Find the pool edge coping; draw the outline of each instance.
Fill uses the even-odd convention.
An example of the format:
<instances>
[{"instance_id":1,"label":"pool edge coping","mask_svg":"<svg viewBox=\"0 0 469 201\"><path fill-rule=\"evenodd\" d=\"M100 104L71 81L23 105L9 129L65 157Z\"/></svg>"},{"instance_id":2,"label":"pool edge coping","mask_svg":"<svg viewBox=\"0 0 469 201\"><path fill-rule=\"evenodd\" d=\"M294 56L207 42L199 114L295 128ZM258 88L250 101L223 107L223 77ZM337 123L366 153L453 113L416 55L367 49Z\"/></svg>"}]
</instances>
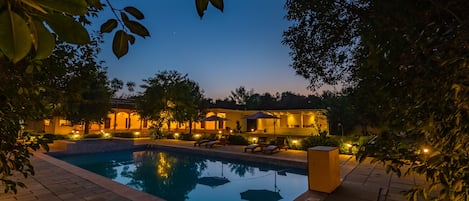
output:
<instances>
[{"instance_id":1,"label":"pool edge coping","mask_svg":"<svg viewBox=\"0 0 469 201\"><path fill-rule=\"evenodd\" d=\"M67 171L70 173L80 177L89 181L122 197L132 200L160 201L167 201L154 195L149 194L145 192L141 191L135 189L125 185L117 182L105 177L89 171L70 164L64 161L60 160L41 152L35 152L34 157L38 158Z\"/></svg>"}]
</instances>

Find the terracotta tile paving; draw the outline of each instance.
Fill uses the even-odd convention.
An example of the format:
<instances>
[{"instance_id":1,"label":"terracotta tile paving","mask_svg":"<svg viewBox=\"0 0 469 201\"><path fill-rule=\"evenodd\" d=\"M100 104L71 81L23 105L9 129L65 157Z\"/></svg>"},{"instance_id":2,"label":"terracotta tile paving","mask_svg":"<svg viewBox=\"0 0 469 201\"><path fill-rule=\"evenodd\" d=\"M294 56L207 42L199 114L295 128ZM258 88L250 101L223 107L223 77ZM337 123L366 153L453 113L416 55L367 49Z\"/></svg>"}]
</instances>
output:
<instances>
[{"instance_id":1,"label":"terracotta tile paving","mask_svg":"<svg viewBox=\"0 0 469 201\"><path fill-rule=\"evenodd\" d=\"M0 194L0 201L11 201L15 200L28 201L44 200L51 201L61 200L94 201L163 200L138 191L71 165L41 153L35 153L31 160L35 168L36 175L27 179L21 179L29 188L18 190L18 194ZM386 174L383 166L369 164L369 160L360 164L354 159L346 155L340 155L340 160L342 183L332 194L309 191L298 197L295 201L350 201L385 201L396 201L405 200L400 191L407 189L415 182L420 183L424 181L421 177L409 176L405 178L400 178L392 174ZM136 140L135 145L152 144L158 147L174 148L200 152L209 155L223 155L227 157L256 160L268 163L286 163L306 168L307 156L306 151L290 150L286 151L282 150L271 155L269 154L244 152L244 146L229 145L225 146L217 146L213 148L194 147L193 142L173 140Z\"/></svg>"}]
</instances>

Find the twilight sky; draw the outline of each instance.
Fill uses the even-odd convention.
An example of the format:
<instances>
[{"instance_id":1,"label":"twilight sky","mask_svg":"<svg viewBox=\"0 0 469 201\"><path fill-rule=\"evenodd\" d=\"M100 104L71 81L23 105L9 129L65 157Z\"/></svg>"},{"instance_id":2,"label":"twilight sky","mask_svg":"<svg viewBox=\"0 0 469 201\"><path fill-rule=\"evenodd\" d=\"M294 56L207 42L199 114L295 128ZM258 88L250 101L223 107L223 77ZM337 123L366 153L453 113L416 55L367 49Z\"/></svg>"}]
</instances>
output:
<instances>
[{"instance_id":1,"label":"twilight sky","mask_svg":"<svg viewBox=\"0 0 469 201\"><path fill-rule=\"evenodd\" d=\"M145 39L138 37L135 44L130 47L129 53L119 60L111 53L112 35L107 33L100 58L106 62L110 79L117 78L125 82L134 81L138 85L142 84L142 80L154 76L158 71L169 70L176 70L183 74L187 73L189 78L197 82L204 91L206 97L215 99L228 97L232 91L240 86L244 86L261 94L265 92L272 93L290 91L304 95L313 93L306 89L308 81L297 75L289 65L291 60L288 54L289 48L281 44L283 30L287 30L289 22L284 19L285 13L283 0L225 0L225 9L223 13L210 5L202 20L198 17L194 1L180 0L152 1L142 0L112 1L117 8L123 8L119 3L126 5L134 5L145 14L145 18L141 23L149 29L151 36ZM107 19L108 15L102 15L97 21L98 26Z\"/></svg>"}]
</instances>

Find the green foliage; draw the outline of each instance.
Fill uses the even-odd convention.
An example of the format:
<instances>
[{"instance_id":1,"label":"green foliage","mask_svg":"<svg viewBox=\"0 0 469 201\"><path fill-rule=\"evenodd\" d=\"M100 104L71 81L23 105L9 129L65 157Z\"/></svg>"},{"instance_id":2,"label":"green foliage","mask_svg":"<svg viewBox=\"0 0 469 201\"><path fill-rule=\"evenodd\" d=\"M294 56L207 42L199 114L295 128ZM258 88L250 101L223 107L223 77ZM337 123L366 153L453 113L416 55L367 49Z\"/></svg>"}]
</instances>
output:
<instances>
[{"instance_id":1,"label":"green foliage","mask_svg":"<svg viewBox=\"0 0 469 201\"><path fill-rule=\"evenodd\" d=\"M249 143L248 141L244 136L240 135L230 135L228 141L229 139L229 144L234 145L248 145Z\"/></svg>"},{"instance_id":2,"label":"green foliage","mask_svg":"<svg viewBox=\"0 0 469 201\"><path fill-rule=\"evenodd\" d=\"M85 133L84 138L101 138L104 136L101 134L86 134Z\"/></svg>"},{"instance_id":3,"label":"green foliage","mask_svg":"<svg viewBox=\"0 0 469 201\"><path fill-rule=\"evenodd\" d=\"M331 84L338 82L348 82L352 88L351 94L358 119L363 125L372 125L384 131L375 139L362 147L358 153L358 159L363 160L368 156L373 156L376 162L381 162L386 165L389 171L395 172L398 176L406 174L423 174L429 183L423 186L414 186L406 193L408 200L467 200L469 191L467 182L469 178L467 169L469 145L468 132L469 118L469 51L467 47L469 30L469 17L466 9L469 5L468 1L459 0L435 1L428 0L412 1L399 0L389 1L379 1L375 0L359 1L338 0L330 1L309 1L289 0L286 5L288 12L287 18L295 22L285 34L284 43L291 47L294 67L298 73L309 79L313 88L317 87L319 82ZM431 154L423 155L421 150L424 146L431 150Z\"/></svg>"},{"instance_id":4,"label":"green foliage","mask_svg":"<svg viewBox=\"0 0 469 201\"><path fill-rule=\"evenodd\" d=\"M190 141L194 140L193 138L193 134L186 133L182 133L180 134L179 135L179 139L181 140Z\"/></svg>"},{"instance_id":5,"label":"green foliage","mask_svg":"<svg viewBox=\"0 0 469 201\"><path fill-rule=\"evenodd\" d=\"M153 127L158 130L165 124L174 121L179 122L198 121L204 110L201 103L203 102L203 93L197 83L189 79L187 75L183 75L176 71L162 71L155 75L154 77L143 80L146 84L141 86L145 90L142 96L138 97L137 102L137 110L143 118L154 121Z\"/></svg>"},{"instance_id":6,"label":"green foliage","mask_svg":"<svg viewBox=\"0 0 469 201\"><path fill-rule=\"evenodd\" d=\"M216 8L223 12L224 6L223 0L196 0L196 7L199 17L202 18L204 14L205 10L207 10L208 4L209 2Z\"/></svg>"},{"instance_id":7,"label":"green foliage","mask_svg":"<svg viewBox=\"0 0 469 201\"><path fill-rule=\"evenodd\" d=\"M332 138L324 133L322 133L318 136L310 136L306 138L304 138L301 142L301 148L302 146L303 150L306 150L311 147L318 146L324 146L339 147L340 142L333 138Z\"/></svg>"},{"instance_id":8,"label":"green foliage","mask_svg":"<svg viewBox=\"0 0 469 201\"><path fill-rule=\"evenodd\" d=\"M91 122L99 122L106 117L111 108L110 100L112 93L104 67L101 66L103 62L96 59L100 50L98 46L101 41L100 37L95 37L91 43L81 46L74 46L64 43L57 45L51 57L43 61L45 70L49 70L50 82L54 84L50 88L50 98L55 100L56 107L54 113L63 116L73 123L79 123L83 122L88 125ZM85 135L89 132L88 126L85 126Z\"/></svg>"},{"instance_id":9,"label":"green foliage","mask_svg":"<svg viewBox=\"0 0 469 201\"><path fill-rule=\"evenodd\" d=\"M135 138L135 134L134 136L133 132L115 132L117 133L112 133L113 138L114 137L129 138Z\"/></svg>"}]
</instances>

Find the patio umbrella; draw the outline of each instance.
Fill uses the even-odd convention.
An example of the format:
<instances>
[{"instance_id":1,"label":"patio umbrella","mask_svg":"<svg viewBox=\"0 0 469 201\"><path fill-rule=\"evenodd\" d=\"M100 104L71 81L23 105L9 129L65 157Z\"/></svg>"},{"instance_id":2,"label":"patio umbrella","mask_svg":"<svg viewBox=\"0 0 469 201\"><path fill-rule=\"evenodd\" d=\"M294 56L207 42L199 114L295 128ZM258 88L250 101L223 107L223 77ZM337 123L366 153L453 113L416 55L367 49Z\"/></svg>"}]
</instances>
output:
<instances>
[{"instance_id":1,"label":"patio umbrella","mask_svg":"<svg viewBox=\"0 0 469 201\"><path fill-rule=\"evenodd\" d=\"M275 126L276 122L275 119L278 119L278 117L274 115L273 115L260 111L257 112L251 115L246 116L245 118L248 119L252 120L257 119L274 119L274 136L275 138Z\"/></svg>"},{"instance_id":2,"label":"patio umbrella","mask_svg":"<svg viewBox=\"0 0 469 201\"><path fill-rule=\"evenodd\" d=\"M230 182L227 178L223 177L214 176L212 177L204 177L198 178L197 183L209 186L213 188L217 186L223 185L229 182Z\"/></svg>"},{"instance_id":3,"label":"patio umbrella","mask_svg":"<svg viewBox=\"0 0 469 201\"><path fill-rule=\"evenodd\" d=\"M283 198L280 194L281 193L269 190L261 189L263 190L250 190L252 189L240 193L241 197L241 199L245 200L254 201L277 201Z\"/></svg>"},{"instance_id":4,"label":"patio umbrella","mask_svg":"<svg viewBox=\"0 0 469 201\"><path fill-rule=\"evenodd\" d=\"M214 115L204 118L203 118L199 121L225 121L228 119ZM217 130L217 126L215 122L215 130Z\"/></svg>"}]
</instances>

